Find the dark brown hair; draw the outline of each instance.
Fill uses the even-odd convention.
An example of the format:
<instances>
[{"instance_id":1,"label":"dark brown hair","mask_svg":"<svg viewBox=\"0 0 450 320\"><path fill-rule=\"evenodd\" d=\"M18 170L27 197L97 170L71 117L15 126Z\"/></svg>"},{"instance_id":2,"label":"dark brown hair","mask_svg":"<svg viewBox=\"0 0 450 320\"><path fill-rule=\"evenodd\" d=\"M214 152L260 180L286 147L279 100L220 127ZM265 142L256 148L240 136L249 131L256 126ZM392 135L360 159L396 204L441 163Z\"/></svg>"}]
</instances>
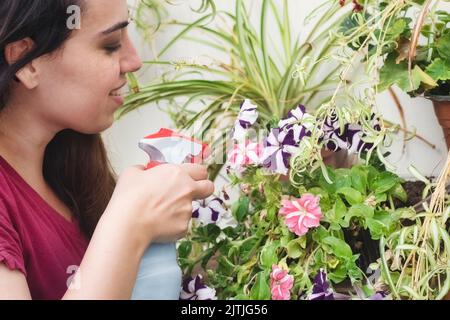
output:
<instances>
[{"instance_id":1,"label":"dark brown hair","mask_svg":"<svg viewBox=\"0 0 450 320\"><path fill-rule=\"evenodd\" d=\"M83 134L67 129L58 133L48 145L45 151L43 170L44 177L58 197L70 208L74 216L78 219L82 231L90 238L93 233L98 221L109 201L115 187L115 176L108 160L106 150L102 140L100 134ZM0 0L0 49L4 54L0 54L0 111L6 106L11 84L16 79L15 74L34 59L52 52L61 47L70 36L71 30L67 27L68 7L72 5L77 5L83 10L83 0ZM15 63L10 65L6 61L4 53L6 45L28 37L34 41L34 48Z\"/></svg>"}]
</instances>

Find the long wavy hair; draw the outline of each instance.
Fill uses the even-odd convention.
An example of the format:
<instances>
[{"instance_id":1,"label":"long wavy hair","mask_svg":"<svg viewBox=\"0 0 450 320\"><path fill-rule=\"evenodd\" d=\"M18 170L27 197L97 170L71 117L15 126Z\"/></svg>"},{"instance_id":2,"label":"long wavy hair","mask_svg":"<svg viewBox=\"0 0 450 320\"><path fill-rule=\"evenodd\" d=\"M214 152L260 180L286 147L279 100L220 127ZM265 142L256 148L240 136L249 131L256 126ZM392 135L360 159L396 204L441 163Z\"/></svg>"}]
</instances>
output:
<instances>
[{"instance_id":1,"label":"long wavy hair","mask_svg":"<svg viewBox=\"0 0 450 320\"><path fill-rule=\"evenodd\" d=\"M98 222L110 199L116 184L115 175L109 162L106 150L100 134L83 134L67 129L58 133L46 147L43 168L44 177L58 197L70 208L74 216L79 222L81 230L90 239ZM85 4L82 0L0 0L0 46L3 54L0 54L0 113L7 105L11 82L17 80L15 74L34 59L54 51L61 47L71 34L71 30L67 27L68 7L72 5L78 5L82 11ZM13 64L7 64L4 53L7 44L23 39L29 37L34 41L34 48Z\"/></svg>"}]
</instances>

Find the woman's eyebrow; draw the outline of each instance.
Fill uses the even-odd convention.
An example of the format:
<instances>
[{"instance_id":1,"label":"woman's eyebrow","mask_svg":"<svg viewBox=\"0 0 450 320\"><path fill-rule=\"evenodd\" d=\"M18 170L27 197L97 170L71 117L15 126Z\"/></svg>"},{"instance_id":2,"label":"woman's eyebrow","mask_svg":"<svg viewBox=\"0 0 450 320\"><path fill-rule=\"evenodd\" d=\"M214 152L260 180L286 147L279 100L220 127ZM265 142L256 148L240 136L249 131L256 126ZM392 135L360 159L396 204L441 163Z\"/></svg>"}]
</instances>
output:
<instances>
[{"instance_id":1,"label":"woman's eyebrow","mask_svg":"<svg viewBox=\"0 0 450 320\"><path fill-rule=\"evenodd\" d=\"M122 22L116 23L116 24L109 28L101 32L101 35L107 35L115 31L125 28L129 25L129 21L124 21Z\"/></svg>"}]
</instances>

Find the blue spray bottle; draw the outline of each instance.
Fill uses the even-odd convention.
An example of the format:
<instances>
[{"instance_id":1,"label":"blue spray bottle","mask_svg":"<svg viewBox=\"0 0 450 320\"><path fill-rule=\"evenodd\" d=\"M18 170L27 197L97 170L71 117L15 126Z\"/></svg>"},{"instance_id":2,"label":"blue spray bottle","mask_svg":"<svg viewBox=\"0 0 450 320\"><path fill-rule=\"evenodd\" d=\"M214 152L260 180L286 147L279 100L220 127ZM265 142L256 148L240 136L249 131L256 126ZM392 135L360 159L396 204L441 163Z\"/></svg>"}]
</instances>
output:
<instances>
[{"instance_id":1,"label":"blue spray bottle","mask_svg":"<svg viewBox=\"0 0 450 320\"><path fill-rule=\"evenodd\" d=\"M141 261L131 299L134 300L178 300L180 295L182 283L182 273L177 261L177 252L175 243L152 243L145 252ZM197 162L206 152L207 145L194 139L176 133L168 129L161 129L158 133L147 136L139 142L139 147L149 155L150 159L147 169L150 169L161 163L167 163L180 164L188 161L193 162Z\"/></svg>"}]
</instances>

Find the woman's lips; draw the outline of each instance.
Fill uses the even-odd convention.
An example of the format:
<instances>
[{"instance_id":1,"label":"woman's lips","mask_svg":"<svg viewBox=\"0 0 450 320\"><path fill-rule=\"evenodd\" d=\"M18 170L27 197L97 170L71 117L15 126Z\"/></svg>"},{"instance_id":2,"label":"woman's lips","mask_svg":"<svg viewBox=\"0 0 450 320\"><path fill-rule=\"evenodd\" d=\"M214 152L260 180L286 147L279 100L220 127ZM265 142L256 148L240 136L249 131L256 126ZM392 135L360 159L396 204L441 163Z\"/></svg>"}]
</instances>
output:
<instances>
[{"instance_id":1,"label":"woman's lips","mask_svg":"<svg viewBox=\"0 0 450 320\"><path fill-rule=\"evenodd\" d=\"M124 97L120 94L121 95L116 95L110 94L110 95L115 102L117 102L117 104L122 105L124 104Z\"/></svg>"},{"instance_id":2,"label":"woman's lips","mask_svg":"<svg viewBox=\"0 0 450 320\"><path fill-rule=\"evenodd\" d=\"M112 91L112 92L108 95L112 97L114 101L116 101L119 105L123 105L124 101L124 97L123 88L125 87L126 83L120 87Z\"/></svg>"}]
</instances>

